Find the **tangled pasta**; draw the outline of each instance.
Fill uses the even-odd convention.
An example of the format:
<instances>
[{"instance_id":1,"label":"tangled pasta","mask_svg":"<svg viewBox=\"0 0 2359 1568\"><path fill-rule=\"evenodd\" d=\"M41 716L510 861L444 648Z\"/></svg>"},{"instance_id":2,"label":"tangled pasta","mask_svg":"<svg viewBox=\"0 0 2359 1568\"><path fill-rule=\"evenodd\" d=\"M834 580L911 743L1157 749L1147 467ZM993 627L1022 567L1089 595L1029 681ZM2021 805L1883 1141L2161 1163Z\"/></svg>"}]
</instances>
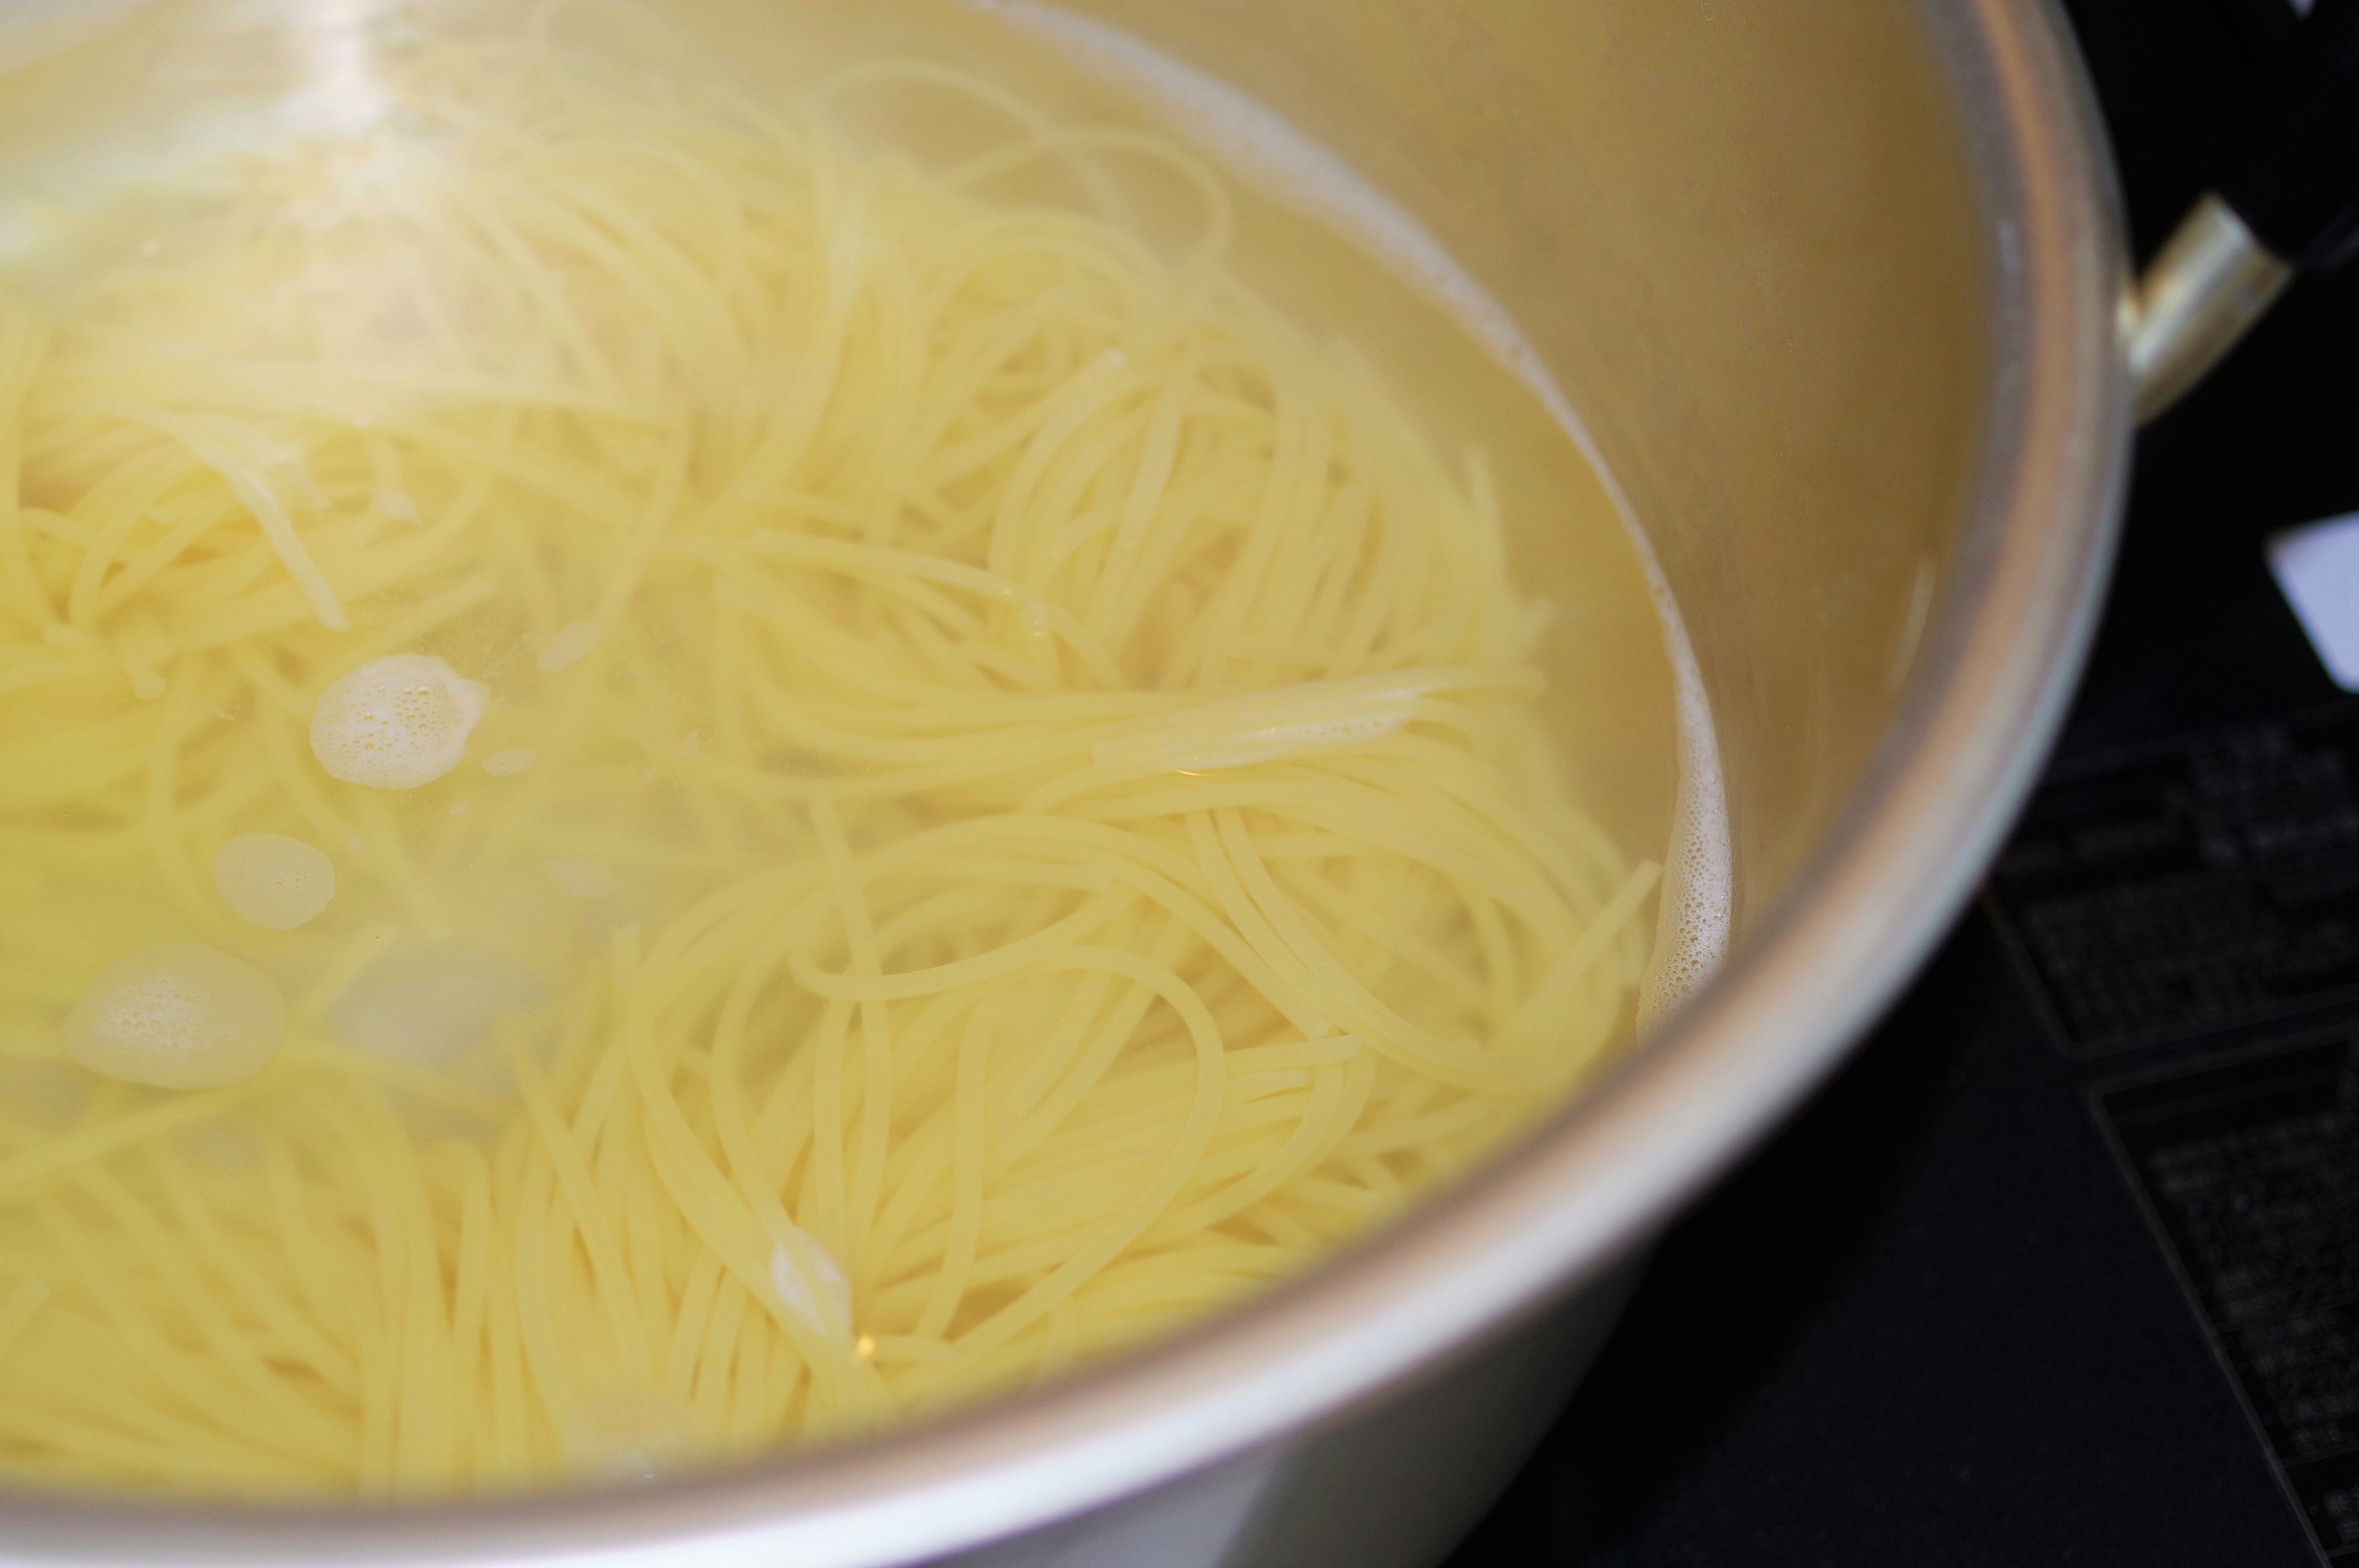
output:
<instances>
[{"instance_id":1,"label":"tangled pasta","mask_svg":"<svg viewBox=\"0 0 2359 1568\"><path fill-rule=\"evenodd\" d=\"M1629 862L1567 795L1533 706L1538 619L1509 580L1498 507L1479 453L1448 460L1366 370L1265 306L1227 270L1227 188L1184 147L1127 129L1054 123L980 80L915 59L848 67L783 98L738 88L652 14L546 5L414 10L371 47L388 111L366 127L233 154L57 238L93 258L71 286L0 302L0 1474L51 1482L252 1494L436 1492L657 1467L862 1429L1051 1374L1295 1273L1554 1104L1625 1036L1655 867ZM171 943L203 943L284 989L285 1041L262 1070L218 1087L153 1088L69 1064L62 1021L108 965ZM321 741L322 715L366 709L380 668L457 714L394 767ZM998 127L956 159L920 158L870 125L875 105L934 101ZM1195 237L1150 244L1120 205L1143 182L1194 193ZM630 49L576 40L585 8Z\"/></svg>"}]
</instances>

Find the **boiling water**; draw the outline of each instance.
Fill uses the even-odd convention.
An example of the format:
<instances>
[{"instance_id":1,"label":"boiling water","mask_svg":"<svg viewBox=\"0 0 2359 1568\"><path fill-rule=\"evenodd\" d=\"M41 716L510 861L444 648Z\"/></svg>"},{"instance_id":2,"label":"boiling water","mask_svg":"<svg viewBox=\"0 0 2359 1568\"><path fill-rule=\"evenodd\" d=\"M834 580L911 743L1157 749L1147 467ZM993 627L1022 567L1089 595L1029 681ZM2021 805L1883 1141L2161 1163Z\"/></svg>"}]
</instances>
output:
<instances>
[{"instance_id":1,"label":"boiling water","mask_svg":"<svg viewBox=\"0 0 2359 1568\"><path fill-rule=\"evenodd\" d=\"M52 1482L238 1492L440 1490L632 1473L870 1427L1045 1377L1282 1279L1463 1167L1593 1075L1725 939L1725 848L1708 727L1668 596L1538 361L1430 237L1278 122L1118 38L1038 8L222 4L135 7L43 38L0 94L5 467L16 502L0 547L0 1470ZM1245 165L1242 190L1190 145Z\"/></svg>"}]
</instances>

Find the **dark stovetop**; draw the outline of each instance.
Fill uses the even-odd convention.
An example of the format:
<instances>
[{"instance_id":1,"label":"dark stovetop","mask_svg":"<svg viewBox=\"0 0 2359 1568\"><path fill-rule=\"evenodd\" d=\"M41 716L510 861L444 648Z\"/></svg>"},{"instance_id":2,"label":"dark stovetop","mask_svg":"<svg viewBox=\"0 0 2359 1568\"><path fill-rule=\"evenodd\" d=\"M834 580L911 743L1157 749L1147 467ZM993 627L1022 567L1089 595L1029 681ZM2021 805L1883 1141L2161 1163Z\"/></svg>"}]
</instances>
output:
<instances>
[{"instance_id":1,"label":"dark stovetop","mask_svg":"<svg viewBox=\"0 0 2359 1568\"><path fill-rule=\"evenodd\" d=\"M1671 1234L1593 1373L1535 1458L1450 1568L2094 1564L2273 1567L2359 1562L2359 702L2329 683L2266 572L2259 542L2275 529L2359 508L2359 266L2302 285L2212 381L2141 438L2123 557L2101 638L2053 771L1982 902L1832 1087ZM2079 0L2068 7L2098 83L2140 253L2150 251L2199 189L2225 124L2290 15L2277 0Z\"/></svg>"}]
</instances>

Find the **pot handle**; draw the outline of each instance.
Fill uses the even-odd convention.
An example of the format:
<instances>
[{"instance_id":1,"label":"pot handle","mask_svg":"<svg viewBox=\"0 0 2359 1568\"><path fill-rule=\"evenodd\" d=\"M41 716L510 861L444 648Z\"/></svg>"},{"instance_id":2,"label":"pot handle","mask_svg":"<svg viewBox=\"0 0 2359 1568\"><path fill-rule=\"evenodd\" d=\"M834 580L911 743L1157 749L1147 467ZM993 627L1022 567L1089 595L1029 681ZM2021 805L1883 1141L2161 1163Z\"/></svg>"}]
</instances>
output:
<instances>
[{"instance_id":1,"label":"pot handle","mask_svg":"<svg viewBox=\"0 0 2359 1568\"><path fill-rule=\"evenodd\" d=\"M2233 146L2226 169L2180 223L2125 301L2125 340L2137 420L2148 422L2197 384L2267 311L2299 271L2324 271L2359 254L2359 0L2316 0Z\"/></svg>"}]
</instances>

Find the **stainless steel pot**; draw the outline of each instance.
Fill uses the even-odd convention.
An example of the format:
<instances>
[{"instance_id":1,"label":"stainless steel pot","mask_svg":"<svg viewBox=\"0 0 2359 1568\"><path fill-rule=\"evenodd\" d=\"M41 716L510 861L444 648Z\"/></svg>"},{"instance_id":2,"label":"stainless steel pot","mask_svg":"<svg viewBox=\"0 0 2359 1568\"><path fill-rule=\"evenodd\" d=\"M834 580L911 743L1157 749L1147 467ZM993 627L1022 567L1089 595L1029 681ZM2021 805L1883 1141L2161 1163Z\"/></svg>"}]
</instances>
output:
<instances>
[{"instance_id":1,"label":"stainless steel pot","mask_svg":"<svg viewBox=\"0 0 2359 1568\"><path fill-rule=\"evenodd\" d=\"M1326 1270L1185 1338L1016 1401L868 1444L662 1485L506 1503L306 1512L0 1499L0 1562L751 1563L835 1568L940 1563L969 1568L1386 1568L1430 1562L1497 1489L1595 1350L1653 1235L1827 1074L1951 921L2029 785L2091 633L2125 466L2136 323L2100 130L2057 15L2038 0L1701 0L1638 5L1510 0L1075 0L1069 9L1128 31L1275 108L1417 213L1508 308L1576 399L1655 542L1694 637L1726 764L1735 855L1737 946L1721 971L1618 1075L1480 1176ZM2283 274L2234 217L2212 213L2155 285L2136 359L2158 395L2263 306Z\"/></svg>"}]
</instances>

